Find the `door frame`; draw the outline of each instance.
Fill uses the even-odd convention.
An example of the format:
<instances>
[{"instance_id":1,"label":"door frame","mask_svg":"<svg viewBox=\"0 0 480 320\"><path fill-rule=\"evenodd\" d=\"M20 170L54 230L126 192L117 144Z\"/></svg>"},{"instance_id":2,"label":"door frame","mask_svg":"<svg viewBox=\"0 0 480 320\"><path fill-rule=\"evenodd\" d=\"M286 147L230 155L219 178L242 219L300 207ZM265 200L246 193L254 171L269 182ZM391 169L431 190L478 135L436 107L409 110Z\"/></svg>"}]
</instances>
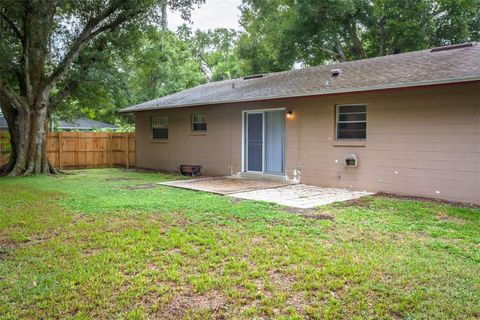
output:
<instances>
[{"instance_id":1,"label":"door frame","mask_svg":"<svg viewBox=\"0 0 480 320\"><path fill-rule=\"evenodd\" d=\"M281 111L285 112L287 108L283 107L284 108L268 108L264 109L242 110L241 117L242 128L241 141L241 155L242 159L241 164L241 172L243 173L268 174L272 175L272 173L265 172L265 112L274 111ZM247 171L247 165L246 161L247 153L246 143L247 127L247 114L257 114L262 113L262 171ZM286 150L285 146L286 142L286 128L284 124L283 141L283 173L276 175L279 176L286 176Z\"/></svg>"}]
</instances>

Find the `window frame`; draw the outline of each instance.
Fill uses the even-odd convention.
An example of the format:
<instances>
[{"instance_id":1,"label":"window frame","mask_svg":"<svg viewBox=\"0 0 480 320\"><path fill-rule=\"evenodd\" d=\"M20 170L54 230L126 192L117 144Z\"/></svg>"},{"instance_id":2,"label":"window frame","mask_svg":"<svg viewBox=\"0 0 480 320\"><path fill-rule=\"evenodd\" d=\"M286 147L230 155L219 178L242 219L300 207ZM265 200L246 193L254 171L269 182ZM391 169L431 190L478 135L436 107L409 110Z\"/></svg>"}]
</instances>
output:
<instances>
[{"instance_id":1,"label":"window frame","mask_svg":"<svg viewBox=\"0 0 480 320\"><path fill-rule=\"evenodd\" d=\"M335 105L335 124L334 122L335 130L335 141L366 141L367 139L367 125L368 107L366 103L356 103L352 104L341 104ZM338 133L338 127L339 123L365 123L365 138L339 138ZM343 114L361 114L365 113L365 120L345 121L340 121L339 119L341 114L339 111L340 107L344 107L347 106L364 106L365 108L365 112L347 113L342 113Z\"/></svg>"},{"instance_id":2,"label":"window frame","mask_svg":"<svg viewBox=\"0 0 480 320\"><path fill-rule=\"evenodd\" d=\"M207 115L206 113L198 112L196 113L192 113L191 116L191 132L194 133L206 133L208 130L208 126ZM205 124L205 130L199 130L194 128L195 123L196 124L200 124L203 123ZM195 116L199 116L197 115L203 115L204 117L204 122L195 122Z\"/></svg>"},{"instance_id":3,"label":"window frame","mask_svg":"<svg viewBox=\"0 0 480 320\"><path fill-rule=\"evenodd\" d=\"M169 117L167 116L155 116L151 117L151 139L155 141L168 141L169 137ZM166 123L167 137L165 138L155 138L154 135L154 129L166 129L164 128L154 128L154 123L155 119L159 119L160 118L166 118Z\"/></svg>"}]
</instances>

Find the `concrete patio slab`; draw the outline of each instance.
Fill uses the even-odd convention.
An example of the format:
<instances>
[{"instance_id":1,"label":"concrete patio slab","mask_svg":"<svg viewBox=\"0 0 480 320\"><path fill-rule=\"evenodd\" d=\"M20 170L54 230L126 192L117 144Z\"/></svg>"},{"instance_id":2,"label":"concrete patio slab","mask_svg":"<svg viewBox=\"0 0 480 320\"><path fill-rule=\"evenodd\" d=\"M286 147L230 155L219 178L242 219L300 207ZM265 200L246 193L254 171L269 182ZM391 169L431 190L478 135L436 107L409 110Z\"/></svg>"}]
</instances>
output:
<instances>
[{"instance_id":1,"label":"concrete patio slab","mask_svg":"<svg viewBox=\"0 0 480 320\"><path fill-rule=\"evenodd\" d=\"M283 181L267 180L250 179L231 177L220 177L216 178L202 178L187 180L174 181L159 183L162 185L194 190L203 191L224 195L265 189L270 188L275 188L290 185L290 184Z\"/></svg>"},{"instance_id":2,"label":"concrete patio slab","mask_svg":"<svg viewBox=\"0 0 480 320\"><path fill-rule=\"evenodd\" d=\"M307 209L336 202L357 199L372 194L372 193L361 191L354 191L343 189L326 188L301 184L295 184L278 188L253 191L230 194L229 196L236 198L243 199L263 201L275 203L291 207Z\"/></svg>"},{"instance_id":3,"label":"concrete patio slab","mask_svg":"<svg viewBox=\"0 0 480 320\"><path fill-rule=\"evenodd\" d=\"M326 188L301 184L292 184L280 181L247 179L243 178L221 177L219 178L203 178L188 180L175 181L160 183L159 184L167 186L215 193L228 196L239 199L263 201L296 208L307 209L336 202L356 199L373 194L365 191L354 191L343 189Z\"/></svg>"}]
</instances>

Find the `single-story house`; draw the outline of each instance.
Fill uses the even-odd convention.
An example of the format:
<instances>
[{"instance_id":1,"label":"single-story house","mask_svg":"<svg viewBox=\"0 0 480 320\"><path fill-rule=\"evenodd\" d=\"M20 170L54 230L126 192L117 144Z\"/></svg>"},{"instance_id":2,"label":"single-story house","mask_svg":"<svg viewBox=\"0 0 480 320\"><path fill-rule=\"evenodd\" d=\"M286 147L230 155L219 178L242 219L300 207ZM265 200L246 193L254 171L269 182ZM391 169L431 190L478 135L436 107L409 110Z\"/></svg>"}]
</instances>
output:
<instances>
[{"instance_id":1,"label":"single-story house","mask_svg":"<svg viewBox=\"0 0 480 320\"><path fill-rule=\"evenodd\" d=\"M59 121L57 128L62 131L91 131L95 129L108 129L114 131L118 130L118 126L107 123L89 119L85 118L80 118L72 121L71 122L67 121ZM8 131L8 125L3 115L0 110L0 131Z\"/></svg>"},{"instance_id":2,"label":"single-story house","mask_svg":"<svg viewBox=\"0 0 480 320\"><path fill-rule=\"evenodd\" d=\"M138 167L176 171L181 164L201 165L205 175L241 175L267 177L279 177L286 180L321 186L430 197L480 204L480 44L466 43L420 51L301 69L209 83L127 108L121 111L134 113L136 117L136 162Z\"/></svg>"}]
</instances>

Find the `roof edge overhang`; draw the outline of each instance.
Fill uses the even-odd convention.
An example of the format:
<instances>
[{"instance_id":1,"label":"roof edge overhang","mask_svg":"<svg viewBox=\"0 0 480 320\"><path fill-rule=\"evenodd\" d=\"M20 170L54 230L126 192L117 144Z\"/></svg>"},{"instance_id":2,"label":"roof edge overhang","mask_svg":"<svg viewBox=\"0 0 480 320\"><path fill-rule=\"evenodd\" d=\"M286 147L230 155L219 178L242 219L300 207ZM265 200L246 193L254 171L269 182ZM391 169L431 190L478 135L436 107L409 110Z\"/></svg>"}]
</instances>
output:
<instances>
[{"instance_id":1,"label":"roof edge overhang","mask_svg":"<svg viewBox=\"0 0 480 320\"><path fill-rule=\"evenodd\" d=\"M178 108L202 106L222 104L227 104L271 100L295 98L311 97L355 93L363 93L377 91L419 88L446 85L465 84L475 82L480 82L480 76L476 76L474 77L456 78L437 80L429 80L411 83L405 83L393 85L381 85L375 86L354 88L350 89L330 90L306 94L292 95L267 96L255 98L231 100L222 100L192 104L183 104L167 106L150 107L133 109L130 107L120 110L119 113L132 113L144 111L149 111Z\"/></svg>"}]
</instances>

